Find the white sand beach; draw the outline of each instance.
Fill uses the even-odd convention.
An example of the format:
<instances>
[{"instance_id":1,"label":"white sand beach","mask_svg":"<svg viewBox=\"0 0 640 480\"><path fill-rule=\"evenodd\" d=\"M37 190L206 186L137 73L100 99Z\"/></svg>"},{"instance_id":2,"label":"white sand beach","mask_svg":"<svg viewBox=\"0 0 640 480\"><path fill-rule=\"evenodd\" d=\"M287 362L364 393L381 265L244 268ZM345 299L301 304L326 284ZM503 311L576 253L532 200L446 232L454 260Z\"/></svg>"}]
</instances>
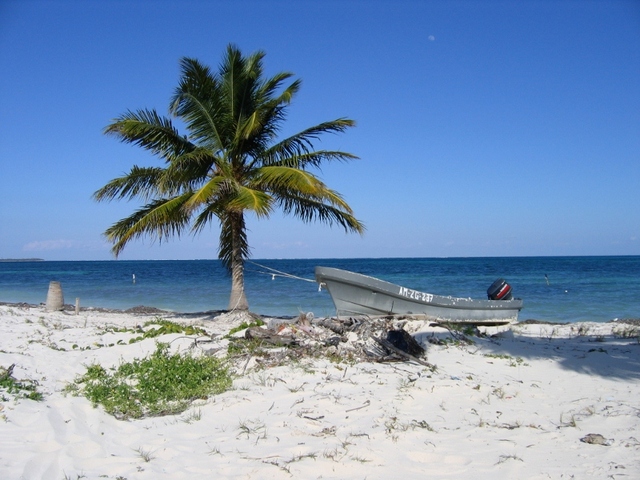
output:
<instances>
[{"instance_id":1,"label":"white sand beach","mask_svg":"<svg viewBox=\"0 0 640 480\"><path fill-rule=\"evenodd\" d=\"M62 390L93 362L107 367L146 356L155 349L156 338L128 344L133 334L106 327L136 327L154 316L95 312L48 312L41 306L0 305L0 367L15 365L11 375L17 380L34 380L44 399L36 401L4 394L0 407L0 477L4 479L266 479L321 478L328 479L437 478L480 479L640 478L640 346L634 325L589 323L562 325L519 324L497 337L473 337L471 345L453 341L447 331L424 322L411 322L405 327L427 349L426 359L436 370L415 363L333 362L328 359L305 360L268 368L249 360L237 373L231 391L196 402L182 414L120 421L83 397L67 394ZM233 325L199 315L171 316L171 321L200 324L209 333L226 334ZM225 341L220 339L195 347L190 336L171 334L160 338L175 350L200 352Z\"/></svg>"}]
</instances>

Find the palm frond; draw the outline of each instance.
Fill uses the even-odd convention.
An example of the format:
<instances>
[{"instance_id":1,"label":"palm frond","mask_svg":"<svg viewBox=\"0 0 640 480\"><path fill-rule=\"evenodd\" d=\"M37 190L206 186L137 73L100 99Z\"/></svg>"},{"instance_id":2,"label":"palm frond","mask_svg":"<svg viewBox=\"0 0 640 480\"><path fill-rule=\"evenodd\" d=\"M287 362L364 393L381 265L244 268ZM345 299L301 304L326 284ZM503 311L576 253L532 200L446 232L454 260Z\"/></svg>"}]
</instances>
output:
<instances>
[{"instance_id":1,"label":"palm frond","mask_svg":"<svg viewBox=\"0 0 640 480\"><path fill-rule=\"evenodd\" d=\"M260 85L250 85L253 92L251 104L243 104L243 109L246 113L242 116L243 120L238 125L238 137L247 140L251 139L253 143L262 146L261 151L265 150L266 146L275 138L281 123L285 120L284 107L290 103L299 89L301 84L300 80L296 80L289 85L279 95L275 96L277 89L281 87L282 83L291 77L291 73L283 72L266 80Z\"/></svg>"},{"instance_id":2,"label":"palm frond","mask_svg":"<svg viewBox=\"0 0 640 480\"><path fill-rule=\"evenodd\" d=\"M309 172L290 167L279 167L263 167L258 170L259 174L252 180L260 187L270 192L285 214L291 214L306 222L319 221L342 226L347 231L364 232L364 225L355 218L351 208L339 193L329 188L318 178Z\"/></svg>"},{"instance_id":3,"label":"palm frond","mask_svg":"<svg viewBox=\"0 0 640 480\"><path fill-rule=\"evenodd\" d=\"M185 121L190 137L195 143L208 148L214 153L224 149L228 135L224 130L228 129L225 111L226 107L222 92L222 85L218 75L212 73L209 68L194 59L184 58L181 61L182 77L171 101L170 112Z\"/></svg>"},{"instance_id":4,"label":"palm frond","mask_svg":"<svg viewBox=\"0 0 640 480\"><path fill-rule=\"evenodd\" d=\"M207 204L213 203L212 199L228 181L228 180L220 176L214 176L209 179L202 187L194 191L185 205L190 211Z\"/></svg>"},{"instance_id":5,"label":"palm frond","mask_svg":"<svg viewBox=\"0 0 640 480\"><path fill-rule=\"evenodd\" d=\"M339 193L330 189L317 177L311 173L306 171L291 167L275 166L260 168L254 181L260 188L270 192L281 201L289 197L299 200L305 199L334 207L350 215L353 213L350 207Z\"/></svg>"},{"instance_id":6,"label":"palm frond","mask_svg":"<svg viewBox=\"0 0 640 480\"><path fill-rule=\"evenodd\" d=\"M158 191L158 184L165 170L157 167L141 167L133 166L130 172L126 175L112 180L93 194L93 198L97 201L110 201L114 199L132 199L137 196L146 199L152 198Z\"/></svg>"},{"instance_id":7,"label":"palm frond","mask_svg":"<svg viewBox=\"0 0 640 480\"><path fill-rule=\"evenodd\" d=\"M175 192L179 189L188 190L198 189L218 168L219 164L225 165L219 158L211 154L211 151L206 148L201 147L197 147L192 151L172 159L164 174L161 185L166 191Z\"/></svg>"},{"instance_id":8,"label":"palm frond","mask_svg":"<svg viewBox=\"0 0 640 480\"><path fill-rule=\"evenodd\" d=\"M354 217L350 210L344 210L330 204L327 204L315 198L303 196L297 196L294 194L290 194L286 197L279 197L278 201L284 213L293 215L297 218L307 223L318 221L325 223L331 226L335 224L339 225L347 232L353 232L363 234L365 230L365 225Z\"/></svg>"},{"instance_id":9,"label":"palm frond","mask_svg":"<svg viewBox=\"0 0 640 480\"><path fill-rule=\"evenodd\" d=\"M293 167L283 166L267 166L259 168L253 181L256 185L265 190L285 193L291 191L297 192L306 195L316 195L326 187L317 177L310 173Z\"/></svg>"},{"instance_id":10,"label":"palm frond","mask_svg":"<svg viewBox=\"0 0 640 480\"><path fill-rule=\"evenodd\" d=\"M277 162L283 159L293 157L299 157L311 153L313 149L313 145L323 133L339 133L344 131L348 128L354 126L355 122L348 119L342 118L332 121L322 123L304 130L279 142L272 146L263 153L265 157L271 159L271 162ZM345 154L345 159L349 158L349 154Z\"/></svg>"},{"instance_id":11,"label":"palm frond","mask_svg":"<svg viewBox=\"0 0 640 480\"><path fill-rule=\"evenodd\" d=\"M350 153L341 151L318 150L298 155L288 156L278 156L270 159L268 165L279 165L302 169L306 169L310 167L320 167L323 163L335 161L345 162L359 159L359 157Z\"/></svg>"},{"instance_id":12,"label":"palm frond","mask_svg":"<svg viewBox=\"0 0 640 480\"><path fill-rule=\"evenodd\" d=\"M144 206L129 216L117 222L105 231L106 239L114 244L112 251L116 258L129 241L148 235L155 237L160 241L171 236L179 236L190 220L189 216L183 206L189 197L188 193L177 197L166 199L157 199Z\"/></svg>"},{"instance_id":13,"label":"palm frond","mask_svg":"<svg viewBox=\"0 0 640 480\"><path fill-rule=\"evenodd\" d=\"M247 210L255 212L258 217L267 217L272 211L272 196L260 190L253 189L245 186L236 186L236 187L233 197L227 201L227 208L228 210L241 212Z\"/></svg>"},{"instance_id":14,"label":"palm frond","mask_svg":"<svg viewBox=\"0 0 640 480\"><path fill-rule=\"evenodd\" d=\"M186 137L180 135L178 131L173 126L170 120L157 114L154 110L140 110L136 112L129 111L115 120L105 128L105 133L114 135L124 142L137 145L168 161L172 158L190 151L193 147Z\"/></svg>"}]
</instances>

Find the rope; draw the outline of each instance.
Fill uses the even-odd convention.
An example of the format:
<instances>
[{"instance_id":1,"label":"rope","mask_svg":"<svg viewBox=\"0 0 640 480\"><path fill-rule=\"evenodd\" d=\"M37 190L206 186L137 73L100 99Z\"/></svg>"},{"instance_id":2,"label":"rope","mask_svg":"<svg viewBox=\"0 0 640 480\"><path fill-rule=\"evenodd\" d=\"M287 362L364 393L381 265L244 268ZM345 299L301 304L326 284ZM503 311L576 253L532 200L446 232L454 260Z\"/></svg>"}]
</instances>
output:
<instances>
[{"instance_id":1,"label":"rope","mask_svg":"<svg viewBox=\"0 0 640 480\"><path fill-rule=\"evenodd\" d=\"M275 280L275 276L300 280L313 283L316 283L316 281L291 274L277 270L267 266L265 266L249 260L245 261L252 264L270 271L271 272L257 271L257 272L272 276L272 280Z\"/></svg>"}]
</instances>

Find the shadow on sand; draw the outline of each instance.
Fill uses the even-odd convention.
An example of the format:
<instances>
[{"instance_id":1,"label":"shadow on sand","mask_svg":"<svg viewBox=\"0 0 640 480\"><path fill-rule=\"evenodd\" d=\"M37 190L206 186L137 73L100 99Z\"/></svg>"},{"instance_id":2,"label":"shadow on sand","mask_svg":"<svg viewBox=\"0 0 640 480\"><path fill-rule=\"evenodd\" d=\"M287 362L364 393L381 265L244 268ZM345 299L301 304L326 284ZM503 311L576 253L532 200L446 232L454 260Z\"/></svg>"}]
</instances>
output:
<instances>
[{"instance_id":1,"label":"shadow on sand","mask_svg":"<svg viewBox=\"0 0 640 480\"><path fill-rule=\"evenodd\" d=\"M545 359L556 362L564 369L587 375L595 375L623 380L640 380L640 339L636 336L625 337L618 334L610 333L606 334L592 333L566 325L544 328L534 334L529 328L520 328L516 323L511 330L492 337L474 337L470 338L484 355L502 355L524 359ZM415 339L426 345L432 333L418 333Z\"/></svg>"}]
</instances>

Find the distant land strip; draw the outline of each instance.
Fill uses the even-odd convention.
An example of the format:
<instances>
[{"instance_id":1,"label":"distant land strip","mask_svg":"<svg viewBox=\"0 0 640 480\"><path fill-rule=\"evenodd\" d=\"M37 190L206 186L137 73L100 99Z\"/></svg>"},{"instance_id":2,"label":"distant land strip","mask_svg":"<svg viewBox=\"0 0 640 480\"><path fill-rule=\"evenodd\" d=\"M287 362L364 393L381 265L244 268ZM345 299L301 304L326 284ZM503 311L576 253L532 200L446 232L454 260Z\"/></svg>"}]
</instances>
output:
<instances>
[{"instance_id":1,"label":"distant land strip","mask_svg":"<svg viewBox=\"0 0 640 480\"><path fill-rule=\"evenodd\" d=\"M44 261L44 259L38 258L21 258L15 259L5 258L7 259L0 258L0 262L39 262Z\"/></svg>"}]
</instances>

